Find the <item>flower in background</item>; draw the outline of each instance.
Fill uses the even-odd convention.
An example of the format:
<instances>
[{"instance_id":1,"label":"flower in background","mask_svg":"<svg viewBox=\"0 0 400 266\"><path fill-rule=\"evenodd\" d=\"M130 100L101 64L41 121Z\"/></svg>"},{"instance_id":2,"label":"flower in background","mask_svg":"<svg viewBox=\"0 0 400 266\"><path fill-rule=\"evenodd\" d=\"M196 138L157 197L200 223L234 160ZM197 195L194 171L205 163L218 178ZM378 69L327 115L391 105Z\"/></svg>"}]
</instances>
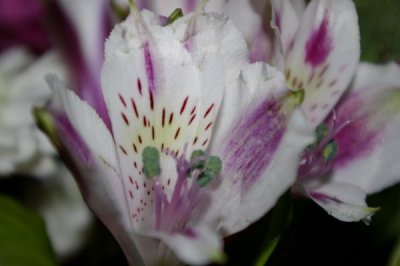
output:
<instances>
[{"instance_id":1,"label":"flower in background","mask_svg":"<svg viewBox=\"0 0 400 266\"><path fill-rule=\"evenodd\" d=\"M384 107L385 103L394 102L400 83L396 79L399 69L394 64L384 67L364 65L358 66L359 49L359 38L356 13L352 1L345 0L335 1L323 0L311 2L303 13L293 6L293 2L286 0L273 0L272 4L273 12L273 24L276 29L281 49L274 54L276 63L284 71L288 88L295 90L305 90L305 98L302 107L309 120L316 128L317 141L305 150L299 169L298 180L294 190L314 200L330 214L343 221L358 221L363 220L368 223L372 215L378 208L368 208L365 201L366 195L378 191L399 181L395 172L397 168L388 154L396 150L396 135L393 133L396 127L397 119L394 104ZM345 92L357 67L360 67L349 92ZM392 149L388 150L387 145L391 145Z\"/></svg>"},{"instance_id":2,"label":"flower in background","mask_svg":"<svg viewBox=\"0 0 400 266\"><path fill-rule=\"evenodd\" d=\"M100 83L100 76L101 68L104 58L104 43L111 30L112 24L111 20L110 3L108 0L58 0L47 3L47 10L51 23L50 29L53 34L54 40L60 50L67 68L69 81L75 92L92 106L98 113L109 128L110 124L103 98Z\"/></svg>"},{"instance_id":3,"label":"flower in background","mask_svg":"<svg viewBox=\"0 0 400 266\"><path fill-rule=\"evenodd\" d=\"M398 134L400 125L399 107L400 99L400 67L394 63L383 66L364 64L360 65L352 85L347 93L335 107L335 111L318 129L318 140L316 144L306 149L303 162L299 170L299 179L297 188L316 202L333 216L343 221L356 221L363 220L368 223L372 215L378 208L367 208L365 201L366 195L374 193L395 184L400 181L399 174L399 165L395 156L400 147Z\"/></svg>"},{"instance_id":4,"label":"flower in background","mask_svg":"<svg viewBox=\"0 0 400 266\"><path fill-rule=\"evenodd\" d=\"M176 256L185 263L202 264L222 260L222 243L220 238L242 230L266 213L295 180L300 152L312 141L313 131L300 110L295 108L301 101L299 94L288 91L282 74L263 63L249 64L246 43L231 21L225 16L205 13L200 10L180 18L170 17L166 20L148 11L140 13L133 7L133 13L125 21L114 28L106 44L106 57L101 76L102 87L112 127L108 128L93 108L81 99L54 76L49 76L48 81L54 92L54 99L49 107L58 128L57 146L77 179L84 197L90 207L108 227L120 243L132 265L166 262L176 263Z\"/></svg>"},{"instance_id":5,"label":"flower in background","mask_svg":"<svg viewBox=\"0 0 400 266\"><path fill-rule=\"evenodd\" d=\"M43 3L39 0L0 0L0 53L10 48L22 45L37 53L41 53L47 50L50 46L49 39L45 27L44 14L45 12Z\"/></svg>"},{"instance_id":6,"label":"flower in background","mask_svg":"<svg viewBox=\"0 0 400 266\"><path fill-rule=\"evenodd\" d=\"M47 101L50 92L46 86L43 76L50 71L54 71L63 77L63 70L59 59L55 53L49 53L44 55L38 60L23 48L14 48L3 52L0 56L0 172L2 176L12 173L23 173L40 176L47 176L53 173L55 169L55 163L53 157L55 153L49 142L35 126L31 110L35 104L42 104Z\"/></svg>"}]
</instances>

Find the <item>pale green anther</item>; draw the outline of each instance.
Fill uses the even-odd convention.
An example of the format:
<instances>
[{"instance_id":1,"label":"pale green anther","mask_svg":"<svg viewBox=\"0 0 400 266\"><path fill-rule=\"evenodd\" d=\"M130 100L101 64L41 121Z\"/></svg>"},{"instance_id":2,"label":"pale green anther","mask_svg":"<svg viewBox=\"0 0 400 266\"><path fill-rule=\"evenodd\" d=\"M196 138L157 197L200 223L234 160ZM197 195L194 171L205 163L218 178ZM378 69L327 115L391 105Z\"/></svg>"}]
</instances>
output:
<instances>
[{"instance_id":1,"label":"pale green anther","mask_svg":"<svg viewBox=\"0 0 400 266\"><path fill-rule=\"evenodd\" d=\"M205 164L205 171L209 171L210 173L214 175L213 177L217 176L220 172L222 168L222 163L221 159L217 156L209 156L206 161Z\"/></svg>"},{"instance_id":2,"label":"pale green anther","mask_svg":"<svg viewBox=\"0 0 400 266\"><path fill-rule=\"evenodd\" d=\"M304 89L299 89L301 90L294 91L291 93L291 97L293 97L295 104L299 105L303 103L305 95Z\"/></svg>"},{"instance_id":3,"label":"pale green anther","mask_svg":"<svg viewBox=\"0 0 400 266\"><path fill-rule=\"evenodd\" d=\"M303 89L300 90L292 91L285 96L282 100L282 105L281 112L287 116L290 116L297 107L303 103L305 95L305 93Z\"/></svg>"},{"instance_id":4,"label":"pale green anther","mask_svg":"<svg viewBox=\"0 0 400 266\"><path fill-rule=\"evenodd\" d=\"M336 155L337 154L338 146L336 142L334 140L326 145L322 151L322 155L324 159L328 160L332 160Z\"/></svg>"},{"instance_id":5,"label":"pale green anther","mask_svg":"<svg viewBox=\"0 0 400 266\"><path fill-rule=\"evenodd\" d=\"M202 150L194 150L191 155L191 160L195 160L195 159L200 157L205 156L205 152ZM202 168L204 165L204 161L202 160L198 160L193 163L192 168Z\"/></svg>"},{"instance_id":6,"label":"pale green anther","mask_svg":"<svg viewBox=\"0 0 400 266\"><path fill-rule=\"evenodd\" d=\"M144 175L148 178L152 178L156 176L159 176L161 172L160 163L160 155L158 150L154 147L146 146L148 147L145 147L142 153L143 169Z\"/></svg>"},{"instance_id":7,"label":"pale green anther","mask_svg":"<svg viewBox=\"0 0 400 266\"><path fill-rule=\"evenodd\" d=\"M199 178L198 177L197 182L200 187L204 187L213 179L213 175L208 171L205 171L205 172L201 174Z\"/></svg>"},{"instance_id":8,"label":"pale green anther","mask_svg":"<svg viewBox=\"0 0 400 266\"><path fill-rule=\"evenodd\" d=\"M204 187L205 186L213 180L220 172L222 168L222 162L219 157L215 156L209 156L206 161L204 165L204 171L200 176L197 181L197 182L200 187Z\"/></svg>"},{"instance_id":9,"label":"pale green anther","mask_svg":"<svg viewBox=\"0 0 400 266\"><path fill-rule=\"evenodd\" d=\"M319 142L323 139L329 134L329 130L328 126L324 123L322 123L316 128L317 140Z\"/></svg>"},{"instance_id":10,"label":"pale green anther","mask_svg":"<svg viewBox=\"0 0 400 266\"><path fill-rule=\"evenodd\" d=\"M183 17L183 12L181 8L176 8L168 17L167 21L167 25L171 24L177 20L178 19L182 17Z\"/></svg>"}]
</instances>

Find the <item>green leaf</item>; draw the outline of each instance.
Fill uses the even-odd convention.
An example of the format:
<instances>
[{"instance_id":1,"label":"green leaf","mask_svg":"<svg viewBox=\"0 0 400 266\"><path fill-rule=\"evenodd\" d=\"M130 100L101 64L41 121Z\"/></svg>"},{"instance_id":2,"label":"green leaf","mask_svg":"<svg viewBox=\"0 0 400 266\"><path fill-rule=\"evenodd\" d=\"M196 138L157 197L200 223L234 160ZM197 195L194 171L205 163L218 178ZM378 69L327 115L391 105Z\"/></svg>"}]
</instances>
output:
<instances>
[{"instance_id":1,"label":"green leaf","mask_svg":"<svg viewBox=\"0 0 400 266\"><path fill-rule=\"evenodd\" d=\"M292 204L291 193L292 192L288 191L280 198L277 204L272 211L271 221L270 222L269 227L263 246L262 251L254 265L257 266L262 266L266 265L270 257L277 246L280 240L282 235L286 230L290 224L292 217Z\"/></svg>"},{"instance_id":2,"label":"green leaf","mask_svg":"<svg viewBox=\"0 0 400 266\"><path fill-rule=\"evenodd\" d=\"M0 265L15 266L51 266L58 265L51 247L43 222L39 216L31 211L27 210L13 200L4 196L0 196Z\"/></svg>"},{"instance_id":3,"label":"green leaf","mask_svg":"<svg viewBox=\"0 0 400 266\"><path fill-rule=\"evenodd\" d=\"M392 252L391 258L390 259L389 266L400 266L400 239L399 237L397 244L394 248Z\"/></svg>"},{"instance_id":4,"label":"green leaf","mask_svg":"<svg viewBox=\"0 0 400 266\"><path fill-rule=\"evenodd\" d=\"M359 17L361 39L361 58L363 61L384 62L390 60L400 60L400 30L399 26L400 8L400 0L357 0L355 1Z\"/></svg>"}]
</instances>

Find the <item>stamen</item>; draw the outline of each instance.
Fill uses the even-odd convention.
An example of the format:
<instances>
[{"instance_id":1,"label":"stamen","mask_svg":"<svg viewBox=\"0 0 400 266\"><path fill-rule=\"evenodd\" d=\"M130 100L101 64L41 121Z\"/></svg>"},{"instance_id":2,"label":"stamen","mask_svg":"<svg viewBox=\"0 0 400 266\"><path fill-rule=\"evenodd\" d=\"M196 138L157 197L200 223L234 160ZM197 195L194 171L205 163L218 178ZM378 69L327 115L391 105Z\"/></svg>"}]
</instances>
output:
<instances>
[{"instance_id":1,"label":"stamen","mask_svg":"<svg viewBox=\"0 0 400 266\"><path fill-rule=\"evenodd\" d=\"M143 167L143 171L147 178L152 178L156 176L159 176L161 172L160 163L160 155L158 150L154 147L146 146L148 147L145 147L142 153Z\"/></svg>"},{"instance_id":2,"label":"stamen","mask_svg":"<svg viewBox=\"0 0 400 266\"><path fill-rule=\"evenodd\" d=\"M334 110L332 113L332 124L329 128L328 125L323 123L318 126L316 130L316 135L317 139L315 143L311 145L304 151L303 155L303 159L299 167L298 172L299 179L321 178L328 174L332 170L334 159L338 152L339 147L340 148L335 140L335 136L345 128L353 121L347 120L339 126L336 125L337 121L337 115Z\"/></svg>"},{"instance_id":3,"label":"stamen","mask_svg":"<svg viewBox=\"0 0 400 266\"><path fill-rule=\"evenodd\" d=\"M166 25L172 24L174 22L178 19L182 17L183 17L183 13L181 8L177 8L168 16Z\"/></svg>"},{"instance_id":4,"label":"stamen","mask_svg":"<svg viewBox=\"0 0 400 266\"><path fill-rule=\"evenodd\" d=\"M176 162L177 177L171 197L169 201L161 183L156 177L154 180L155 212L155 229L169 232L170 233L185 229L187 223L192 216L193 210L197 210L202 202L207 202L204 197L207 195L207 190L200 189L208 184L219 175L222 168L222 162L219 157L207 155L204 151L200 150L193 151L190 160L186 160L186 155L187 146L184 147L183 156L179 157L172 155ZM144 172L149 178L154 177L160 174L159 165L159 151L153 147L146 147L142 154L143 158Z\"/></svg>"}]
</instances>

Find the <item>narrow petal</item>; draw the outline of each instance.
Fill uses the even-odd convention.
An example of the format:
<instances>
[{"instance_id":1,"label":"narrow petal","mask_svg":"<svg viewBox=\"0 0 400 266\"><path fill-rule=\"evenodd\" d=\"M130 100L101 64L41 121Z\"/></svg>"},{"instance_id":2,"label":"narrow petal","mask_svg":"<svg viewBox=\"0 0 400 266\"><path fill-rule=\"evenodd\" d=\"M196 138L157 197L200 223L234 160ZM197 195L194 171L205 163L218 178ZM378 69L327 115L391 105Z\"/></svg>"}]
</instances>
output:
<instances>
[{"instance_id":1,"label":"narrow petal","mask_svg":"<svg viewBox=\"0 0 400 266\"><path fill-rule=\"evenodd\" d=\"M335 160L333 178L337 182L347 182L359 186L369 194L379 191L400 181L399 175L400 167L395 158L400 150L400 140L398 134L400 127L400 67L396 64L392 63L384 66L380 66L365 64L361 65L355 79L354 86L337 107L336 122L339 126L349 120L350 123L341 130L335 138L339 146L339 150Z\"/></svg>"},{"instance_id":2,"label":"narrow petal","mask_svg":"<svg viewBox=\"0 0 400 266\"><path fill-rule=\"evenodd\" d=\"M221 263L225 261L225 256L223 253L223 243L216 233L204 226L198 226L194 228L189 228L181 232L172 234L161 234L160 237L165 244L175 252L179 259L188 264L193 265L205 265L214 262Z\"/></svg>"},{"instance_id":3,"label":"narrow petal","mask_svg":"<svg viewBox=\"0 0 400 266\"><path fill-rule=\"evenodd\" d=\"M68 65L74 90L80 97L91 105L101 117L109 128L110 124L100 85L100 77L101 67L104 57L104 43L111 29L111 20L109 6L109 2L105 0L72 1L66 0L60 0L49 3L49 14L52 18L51 26L57 41Z\"/></svg>"},{"instance_id":4,"label":"narrow petal","mask_svg":"<svg viewBox=\"0 0 400 266\"><path fill-rule=\"evenodd\" d=\"M127 229L130 229L129 215L126 211L126 200L122 189L122 185L118 171L114 143L110 133L102 121L92 108L86 103L79 99L73 92L66 88L64 84L54 76L48 76L47 80L54 93L54 100L53 104L60 103L71 124L87 146L93 158L93 169L99 169L96 176L90 173L84 176L84 181L88 186L88 191L83 191L84 196L88 197L89 202L97 205L96 201L105 202L112 209L117 209L122 222ZM103 206L98 206L99 216L101 217L102 210L109 211Z\"/></svg>"},{"instance_id":5,"label":"narrow petal","mask_svg":"<svg viewBox=\"0 0 400 266\"><path fill-rule=\"evenodd\" d=\"M302 108L313 125L318 125L327 115L339 99L343 92L347 87L356 69L358 63L360 51L359 42L359 33L356 10L353 2L349 0L312 0L305 12L297 32L292 46L290 47L286 56L285 69L285 75L287 80L287 84L292 90L304 89L306 93Z\"/></svg>"},{"instance_id":6,"label":"narrow petal","mask_svg":"<svg viewBox=\"0 0 400 266\"><path fill-rule=\"evenodd\" d=\"M346 222L363 221L368 224L372 216L379 208L371 208L367 206L365 201L366 195L365 191L353 185L344 183L330 183L317 188L306 188L307 191L311 199L312 199L332 216L342 221Z\"/></svg>"},{"instance_id":7,"label":"narrow petal","mask_svg":"<svg viewBox=\"0 0 400 266\"><path fill-rule=\"evenodd\" d=\"M299 21L300 19L296 10L293 5L294 2L300 2L302 1L279 0L272 0L272 24L276 31L278 44L280 45L282 50L282 54L285 55L290 47L293 43L295 35L299 26Z\"/></svg>"}]
</instances>

